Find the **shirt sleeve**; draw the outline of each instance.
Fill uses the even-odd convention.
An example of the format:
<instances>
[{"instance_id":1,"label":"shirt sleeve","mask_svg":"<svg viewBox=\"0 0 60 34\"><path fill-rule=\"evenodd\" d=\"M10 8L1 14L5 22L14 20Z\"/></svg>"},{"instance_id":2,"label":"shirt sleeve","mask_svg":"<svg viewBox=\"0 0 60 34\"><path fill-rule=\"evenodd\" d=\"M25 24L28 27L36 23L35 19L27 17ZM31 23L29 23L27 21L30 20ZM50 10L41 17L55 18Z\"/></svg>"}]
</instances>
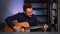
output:
<instances>
[{"instance_id":1,"label":"shirt sleeve","mask_svg":"<svg viewBox=\"0 0 60 34\"><path fill-rule=\"evenodd\" d=\"M5 20L8 26L12 28L13 28L14 24L12 22L14 19L15 21L17 17L15 16L17 15L12 15L14 16L7 17Z\"/></svg>"}]
</instances>

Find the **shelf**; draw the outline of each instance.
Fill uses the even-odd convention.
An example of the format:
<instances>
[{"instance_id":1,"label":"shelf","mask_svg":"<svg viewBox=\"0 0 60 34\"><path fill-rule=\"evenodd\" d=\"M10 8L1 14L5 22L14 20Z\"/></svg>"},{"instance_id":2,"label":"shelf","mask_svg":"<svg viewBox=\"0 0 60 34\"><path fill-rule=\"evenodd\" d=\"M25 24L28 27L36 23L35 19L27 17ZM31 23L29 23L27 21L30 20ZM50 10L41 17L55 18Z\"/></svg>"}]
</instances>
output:
<instances>
[{"instance_id":1,"label":"shelf","mask_svg":"<svg viewBox=\"0 0 60 34\"><path fill-rule=\"evenodd\" d=\"M48 8L33 8L33 10L37 10L46 9L50 9Z\"/></svg>"},{"instance_id":2,"label":"shelf","mask_svg":"<svg viewBox=\"0 0 60 34\"><path fill-rule=\"evenodd\" d=\"M33 3L49 3L51 1L47 0L25 0L25 2L28 1L26 2Z\"/></svg>"},{"instance_id":3,"label":"shelf","mask_svg":"<svg viewBox=\"0 0 60 34\"><path fill-rule=\"evenodd\" d=\"M50 23L48 22L37 22L40 23Z\"/></svg>"},{"instance_id":4,"label":"shelf","mask_svg":"<svg viewBox=\"0 0 60 34\"><path fill-rule=\"evenodd\" d=\"M36 15L34 16L43 17L49 17L46 15Z\"/></svg>"},{"instance_id":5,"label":"shelf","mask_svg":"<svg viewBox=\"0 0 60 34\"><path fill-rule=\"evenodd\" d=\"M43 21L43 22L38 20L39 23L48 23L50 21Z\"/></svg>"},{"instance_id":6,"label":"shelf","mask_svg":"<svg viewBox=\"0 0 60 34\"><path fill-rule=\"evenodd\" d=\"M47 3L31 3L33 9L34 8L46 8L47 7Z\"/></svg>"},{"instance_id":7,"label":"shelf","mask_svg":"<svg viewBox=\"0 0 60 34\"><path fill-rule=\"evenodd\" d=\"M57 10L55 9L50 9L53 10Z\"/></svg>"}]
</instances>

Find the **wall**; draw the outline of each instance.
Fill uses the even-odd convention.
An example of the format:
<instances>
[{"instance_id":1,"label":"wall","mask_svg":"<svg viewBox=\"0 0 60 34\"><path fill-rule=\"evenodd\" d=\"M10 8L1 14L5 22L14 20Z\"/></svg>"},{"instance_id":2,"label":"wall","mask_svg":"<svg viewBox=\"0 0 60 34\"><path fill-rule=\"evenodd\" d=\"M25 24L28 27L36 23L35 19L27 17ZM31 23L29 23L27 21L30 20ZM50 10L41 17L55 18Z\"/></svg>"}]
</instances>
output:
<instances>
[{"instance_id":1,"label":"wall","mask_svg":"<svg viewBox=\"0 0 60 34\"><path fill-rule=\"evenodd\" d=\"M8 0L10 1L4 0L0 0L1 2L1 6L0 6L2 10L0 10L0 22L5 22L4 19L5 21L6 17L13 15L19 12L23 12L23 8L24 0Z\"/></svg>"}]
</instances>

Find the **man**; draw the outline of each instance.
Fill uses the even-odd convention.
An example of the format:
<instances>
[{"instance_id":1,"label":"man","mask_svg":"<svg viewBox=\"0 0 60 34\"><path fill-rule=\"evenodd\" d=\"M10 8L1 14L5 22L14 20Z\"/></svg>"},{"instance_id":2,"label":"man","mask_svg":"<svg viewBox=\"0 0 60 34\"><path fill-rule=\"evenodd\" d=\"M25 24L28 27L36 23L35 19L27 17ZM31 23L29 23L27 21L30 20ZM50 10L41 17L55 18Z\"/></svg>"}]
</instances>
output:
<instances>
[{"instance_id":1,"label":"man","mask_svg":"<svg viewBox=\"0 0 60 34\"><path fill-rule=\"evenodd\" d=\"M19 13L14 15L7 18L6 19L7 25L9 26L17 32L20 32L21 28L20 30L20 27L16 26L11 22L15 20L17 20L15 21L22 22L27 21L30 25L31 26L37 26L38 24L37 23L37 19L36 18L32 13L33 10L31 4L27 3L26 2L23 6L24 13L23 11L23 13Z\"/></svg>"}]
</instances>

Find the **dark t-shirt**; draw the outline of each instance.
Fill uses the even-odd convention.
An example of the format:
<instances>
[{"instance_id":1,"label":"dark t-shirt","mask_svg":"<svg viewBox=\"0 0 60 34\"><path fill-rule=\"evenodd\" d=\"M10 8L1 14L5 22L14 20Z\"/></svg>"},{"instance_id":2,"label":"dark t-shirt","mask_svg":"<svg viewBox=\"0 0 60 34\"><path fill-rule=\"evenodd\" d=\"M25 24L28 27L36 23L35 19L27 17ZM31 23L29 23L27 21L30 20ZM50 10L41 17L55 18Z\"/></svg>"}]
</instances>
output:
<instances>
[{"instance_id":1,"label":"dark t-shirt","mask_svg":"<svg viewBox=\"0 0 60 34\"><path fill-rule=\"evenodd\" d=\"M12 16L8 17L7 17L5 21L7 22L7 26L8 24L12 29L14 25L12 22L13 20L17 20L18 22L22 22L27 21L30 25L31 26L37 26L37 20L35 16L33 14L31 18L27 16L23 13L19 13Z\"/></svg>"}]
</instances>

